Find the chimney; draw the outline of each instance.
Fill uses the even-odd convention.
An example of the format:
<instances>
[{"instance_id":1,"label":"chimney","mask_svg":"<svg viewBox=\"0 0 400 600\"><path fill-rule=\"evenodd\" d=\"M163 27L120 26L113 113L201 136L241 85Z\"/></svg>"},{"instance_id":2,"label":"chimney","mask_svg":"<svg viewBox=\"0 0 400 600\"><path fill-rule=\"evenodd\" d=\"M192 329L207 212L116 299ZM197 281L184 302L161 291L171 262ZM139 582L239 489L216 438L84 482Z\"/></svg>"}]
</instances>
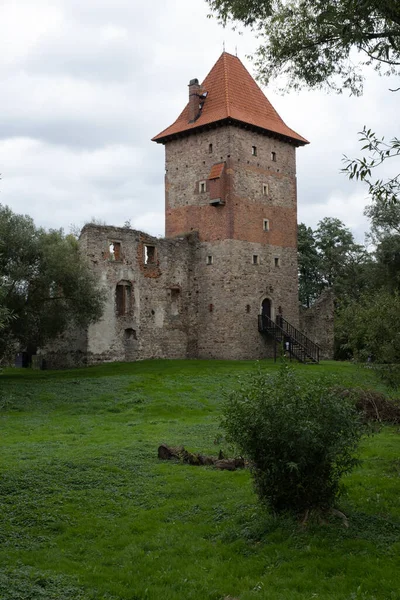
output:
<instances>
[{"instance_id":1,"label":"chimney","mask_svg":"<svg viewBox=\"0 0 400 600\"><path fill-rule=\"evenodd\" d=\"M198 79L192 79L189 84L189 122L191 123L195 121L200 115L201 110L200 106L202 89L199 83Z\"/></svg>"}]
</instances>

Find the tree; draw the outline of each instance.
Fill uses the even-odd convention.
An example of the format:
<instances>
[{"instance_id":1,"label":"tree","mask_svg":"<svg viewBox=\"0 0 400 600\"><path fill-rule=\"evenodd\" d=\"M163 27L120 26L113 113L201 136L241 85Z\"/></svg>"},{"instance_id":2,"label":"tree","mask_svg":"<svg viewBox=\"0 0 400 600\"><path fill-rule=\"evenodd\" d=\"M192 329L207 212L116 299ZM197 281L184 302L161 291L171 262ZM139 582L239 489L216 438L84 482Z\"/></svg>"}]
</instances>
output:
<instances>
[{"instance_id":1,"label":"tree","mask_svg":"<svg viewBox=\"0 0 400 600\"><path fill-rule=\"evenodd\" d=\"M313 229L300 222L298 229L298 258L299 280L299 300L301 304L309 308L320 294L321 290L320 263L320 257L317 250Z\"/></svg>"},{"instance_id":2,"label":"tree","mask_svg":"<svg viewBox=\"0 0 400 600\"><path fill-rule=\"evenodd\" d=\"M333 286L335 290L335 297L343 302L345 298L358 297L363 289L368 285L369 273L371 265L371 259L364 247L356 243L352 233L339 219L327 217L319 222L315 231L303 224L299 224L298 237L299 290L299 301L306 306L310 306L324 288Z\"/></svg>"},{"instance_id":3,"label":"tree","mask_svg":"<svg viewBox=\"0 0 400 600\"><path fill-rule=\"evenodd\" d=\"M400 65L400 6L397 0L206 0L223 24L234 22L249 26L256 31L261 42L256 54L256 64L260 79L267 84L269 80L285 74L288 87L297 89L305 85L311 88L327 87L341 92L344 87L354 94L361 94L363 81L362 66L371 64L382 74L398 74Z\"/></svg>"},{"instance_id":4,"label":"tree","mask_svg":"<svg viewBox=\"0 0 400 600\"><path fill-rule=\"evenodd\" d=\"M22 347L32 353L74 325L84 327L101 317L103 304L103 297L86 262L80 253L77 240L71 235L65 236L62 231L46 231L41 228L37 228L30 217L15 214L7 207L0 205L0 309L2 333L0 341L0 357L4 354L13 339Z\"/></svg>"},{"instance_id":5,"label":"tree","mask_svg":"<svg viewBox=\"0 0 400 600\"><path fill-rule=\"evenodd\" d=\"M382 287L373 294L369 293L362 296L359 301L352 302L338 309L335 325L336 333L341 342L342 349L348 351L353 358L365 362L371 356L377 363L400 363L400 298L399 293L392 293Z\"/></svg>"},{"instance_id":6,"label":"tree","mask_svg":"<svg viewBox=\"0 0 400 600\"><path fill-rule=\"evenodd\" d=\"M289 511L296 514L304 513L312 509L329 510L334 506L340 493L340 482L342 475L350 471L357 463L354 453L363 431L362 425L353 404L342 396L332 382L321 377L306 380L284 363L277 374L266 374L261 371L242 381L241 386L230 393L224 405L222 425L226 432L228 441L233 442L250 462L256 491L261 501L275 512Z\"/></svg>"}]
</instances>

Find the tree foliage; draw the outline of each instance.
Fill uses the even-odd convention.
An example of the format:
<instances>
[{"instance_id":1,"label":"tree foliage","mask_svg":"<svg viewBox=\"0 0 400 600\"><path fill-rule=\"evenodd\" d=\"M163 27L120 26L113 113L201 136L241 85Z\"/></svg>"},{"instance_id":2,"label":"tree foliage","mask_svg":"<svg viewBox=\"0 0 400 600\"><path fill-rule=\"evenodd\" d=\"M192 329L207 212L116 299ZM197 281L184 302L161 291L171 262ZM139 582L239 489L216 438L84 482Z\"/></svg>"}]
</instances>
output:
<instances>
[{"instance_id":1,"label":"tree foliage","mask_svg":"<svg viewBox=\"0 0 400 600\"><path fill-rule=\"evenodd\" d=\"M365 361L369 358L376 362L387 364L400 362L400 296L398 291L393 293L382 288L373 293L366 294L359 300L342 306L338 311L335 326L337 335L340 340L342 349L348 350L351 356L360 361Z\"/></svg>"},{"instance_id":2,"label":"tree foliage","mask_svg":"<svg viewBox=\"0 0 400 600\"><path fill-rule=\"evenodd\" d=\"M400 73L400 6L397 0L208 0L209 5L223 23L241 23L252 28L257 32L260 42L256 55L256 64L260 78L264 83L285 74L288 87L297 89L303 86L314 88L327 87L339 92L345 87L355 94L361 94L363 85L362 66L371 64L382 74Z\"/></svg>"},{"instance_id":3,"label":"tree foliage","mask_svg":"<svg viewBox=\"0 0 400 600\"><path fill-rule=\"evenodd\" d=\"M333 506L341 492L340 483L342 475L349 472L357 463L354 453L363 430L359 417L352 402L342 397L329 380L318 378L307 380L300 378L298 374L283 363L279 374L266 374L261 372L243 381L240 387L229 395L224 407L222 426L226 431L227 439L237 445L242 454L251 462L256 492L263 503L276 512L288 511L299 513L311 509L327 509Z\"/></svg>"},{"instance_id":4,"label":"tree foliage","mask_svg":"<svg viewBox=\"0 0 400 600\"><path fill-rule=\"evenodd\" d=\"M376 206L383 207L389 206L395 204L400 196L400 174L395 172L398 170L400 162L400 139L395 137L388 142L384 138L378 138L373 130L364 128L360 135L360 141L363 145L361 151L367 151L368 155L361 158L351 159L344 157L345 167L343 171L348 174L349 178L364 181L367 183L370 195L373 199ZM385 166L387 169L387 161L394 163L393 174L388 177L381 177L377 179L372 179L372 173L375 172L386 162Z\"/></svg>"},{"instance_id":5,"label":"tree foliage","mask_svg":"<svg viewBox=\"0 0 400 600\"><path fill-rule=\"evenodd\" d=\"M336 298L351 297L358 296L366 284L366 270L369 266L370 260L364 247L356 243L350 230L337 218L326 217L319 222L315 230L302 224L299 225L298 232L299 293L299 300L305 306L310 307L325 287L334 287Z\"/></svg>"},{"instance_id":6,"label":"tree foliage","mask_svg":"<svg viewBox=\"0 0 400 600\"><path fill-rule=\"evenodd\" d=\"M30 217L15 214L7 207L0 205L0 309L2 333L0 343L0 356L4 354L13 340L18 342L21 348L34 352L40 347L63 332L69 327L75 325L84 327L101 317L102 312L103 299L90 270L80 253L77 240L71 235L65 236L62 231L46 231L41 228L37 228Z\"/></svg>"}]
</instances>

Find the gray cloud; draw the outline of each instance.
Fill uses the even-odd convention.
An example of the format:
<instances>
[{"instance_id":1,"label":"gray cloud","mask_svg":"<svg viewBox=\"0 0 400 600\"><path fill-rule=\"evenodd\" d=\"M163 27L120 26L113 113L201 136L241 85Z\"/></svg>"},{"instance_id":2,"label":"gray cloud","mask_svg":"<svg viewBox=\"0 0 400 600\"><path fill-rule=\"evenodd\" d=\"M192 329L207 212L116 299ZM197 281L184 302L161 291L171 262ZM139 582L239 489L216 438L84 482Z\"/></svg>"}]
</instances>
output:
<instances>
[{"instance_id":1,"label":"gray cloud","mask_svg":"<svg viewBox=\"0 0 400 600\"><path fill-rule=\"evenodd\" d=\"M158 234L163 232L164 190L164 150L149 139L173 122L187 101L187 82L194 77L204 78L221 53L224 40L227 50L234 53L237 45L239 56L252 73L252 66L243 58L255 48L256 41L249 33L242 36L219 27L215 20L205 18L209 9L203 1L157 0L147 4L123 0L23 0L3 0L0 7L0 75L2 82L0 101L0 170L2 176L0 200L19 212L29 212L39 223L49 227L68 227L72 223L81 224L92 217L119 225L130 218L133 226ZM389 82L370 73L363 98L352 99L308 92L293 96L278 96L269 90L266 94L288 125L309 139L312 145L298 150L298 191L299 219L313 226L324 216L337 216L351 226L360 240L367 225L362 213L366 200L365 188L350 182L340 173L342 154L358 155L357 133L365 123L383 134L391 136L398 97L388 91Z\"/></svg>"}]
</instances>

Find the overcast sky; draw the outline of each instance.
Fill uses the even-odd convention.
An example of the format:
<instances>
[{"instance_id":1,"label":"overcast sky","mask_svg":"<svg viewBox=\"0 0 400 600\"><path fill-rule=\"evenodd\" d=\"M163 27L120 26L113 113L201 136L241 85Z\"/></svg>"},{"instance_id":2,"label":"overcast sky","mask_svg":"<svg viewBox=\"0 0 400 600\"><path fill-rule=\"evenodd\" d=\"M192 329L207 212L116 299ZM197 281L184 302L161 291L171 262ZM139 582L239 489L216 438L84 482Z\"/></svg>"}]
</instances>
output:
<instances>
[{"instance_id":1,"label":"overcast sky","mask_svg":"<svg viewBox=\"0 0 400 600\"><path fill-rule=\"evenodd\" d=\"M222 52L224 42L226 50L238 56L253 75L254 69L246 57L257 45L251 33L243 35L222 28L215 20L207 18L208 8L204 0L34 0L0 0L0 71L1 83L0 106L0 203L9 205L14 211L30 214L40 226L69 229L71 225L80 226L93 219L120 226L129 219L132 227L162 236L164 231L164 147L149 140L173 122L187 102L187 83L194 77L203 80ZM313 227L325 216L339 217L349 227L361 242L368 225L362 213L367 200L365 187L349 182L340 172L342 154L353 156L358 154L357 133L366 124L387 137L395 135L394 122L398 123L398 95L389 92L390 81L370 73L362 99L319 92L306 92L284 96L276 95L273 88L264 91L285 122L312 143L297 150L299 220Z\"/></svg>"}]
</instances>

